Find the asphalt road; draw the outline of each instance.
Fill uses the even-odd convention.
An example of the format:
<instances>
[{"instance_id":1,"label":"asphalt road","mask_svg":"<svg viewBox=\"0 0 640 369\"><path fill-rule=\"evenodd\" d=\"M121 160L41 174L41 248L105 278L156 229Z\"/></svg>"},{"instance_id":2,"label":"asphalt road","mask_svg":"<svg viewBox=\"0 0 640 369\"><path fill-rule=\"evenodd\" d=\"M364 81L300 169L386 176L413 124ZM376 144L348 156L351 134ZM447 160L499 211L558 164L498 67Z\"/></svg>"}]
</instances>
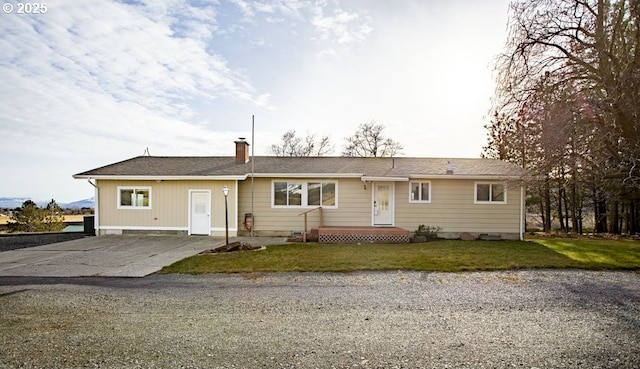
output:
<instances>
[{"instance_id":1,"label":"asphalt road","mask_svg":"<svg viewBox=\"0 0 640 369\"><path fill-rule=\"evenodd\" d=\"M640 368L640 274L636 272L544 271L458 273L432 273L402 272L338 274L306 273L193 276L177 275L154 275L144 278L0 278L0 367L9 368L514 368Z\"/></svg>"}]
</instances>

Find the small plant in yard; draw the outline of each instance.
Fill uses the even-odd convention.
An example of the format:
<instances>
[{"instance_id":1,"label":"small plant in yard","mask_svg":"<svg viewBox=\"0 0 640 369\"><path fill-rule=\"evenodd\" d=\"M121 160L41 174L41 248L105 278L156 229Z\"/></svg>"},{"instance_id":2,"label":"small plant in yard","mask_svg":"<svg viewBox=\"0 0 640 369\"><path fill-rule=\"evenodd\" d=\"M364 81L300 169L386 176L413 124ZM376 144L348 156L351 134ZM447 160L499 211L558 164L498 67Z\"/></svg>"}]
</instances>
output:
<instances>
[{"instance_id":1,"label":"small plant in yard","mask_svg":"<svg viewBox=\"0 0 640 369\"><path fill-rule=\"evenodd\" d=\"M417 229L414 233L413 242L424 242L436 240L438 239L438 233L442 229L439 227L425 226L424 224L420 224Z\"/></svg>"}]
</instances>

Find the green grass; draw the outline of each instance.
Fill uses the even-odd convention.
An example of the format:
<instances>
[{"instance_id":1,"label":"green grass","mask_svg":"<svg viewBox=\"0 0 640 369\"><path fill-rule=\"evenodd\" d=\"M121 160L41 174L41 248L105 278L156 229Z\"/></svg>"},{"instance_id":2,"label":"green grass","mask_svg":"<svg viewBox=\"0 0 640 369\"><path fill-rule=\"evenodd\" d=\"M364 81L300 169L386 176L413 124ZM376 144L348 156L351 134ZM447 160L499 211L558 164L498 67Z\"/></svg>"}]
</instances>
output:
<instances>
[{"instance_id":1,"label":"green grass","mask_svg":"<svg viewBox=\"0 0 640 369\"><path fill-rule=\"evenodd\" d=\"M463 271L524 269L539 268L626 269L640 269L640 242L616 240L564 239L539 239L528 241L463 241L443 240L420 244L369 244L363 245L341 244L293 244L270 246L265 251L245 251L221 254L198 255L180 261L162 269L159 273L165 274L172 273L200 274L217 273L288 272L334 272L402 270L456 272Z\"/></svg>"},{"instance_id":2,"label":"green grass","mask_svg":"<svg viewBox=\"0 0 640 369\"><path fill-rule=\"evenodd\" d=\"M640 269L640 242L636 241L626 240L586 239L560 239L539 239L534 241L544 246L579 263L581 267L588 269Z\"/></svg>"}]
</instances>

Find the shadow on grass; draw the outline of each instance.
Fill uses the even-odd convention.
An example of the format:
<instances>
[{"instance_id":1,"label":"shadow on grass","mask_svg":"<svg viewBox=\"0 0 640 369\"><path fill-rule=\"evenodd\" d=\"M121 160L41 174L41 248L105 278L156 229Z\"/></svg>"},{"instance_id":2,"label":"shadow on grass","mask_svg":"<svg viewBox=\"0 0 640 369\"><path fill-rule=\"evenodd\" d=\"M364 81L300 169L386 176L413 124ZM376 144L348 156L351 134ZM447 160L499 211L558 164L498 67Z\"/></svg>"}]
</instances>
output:
<instances>
[{"instance_id":1,"label":"shadow on grass","mask_svg":"<svg viewBox=\"0 0 640 369\"><path fill-rule=\"evenodd\" d=\"M584 239L578 238L572 239L537 239L533 241L569 258L580 264L580 268L591 269L640 269L640 242L637 241L625 240Z\"/></svg>"}]
</instances>

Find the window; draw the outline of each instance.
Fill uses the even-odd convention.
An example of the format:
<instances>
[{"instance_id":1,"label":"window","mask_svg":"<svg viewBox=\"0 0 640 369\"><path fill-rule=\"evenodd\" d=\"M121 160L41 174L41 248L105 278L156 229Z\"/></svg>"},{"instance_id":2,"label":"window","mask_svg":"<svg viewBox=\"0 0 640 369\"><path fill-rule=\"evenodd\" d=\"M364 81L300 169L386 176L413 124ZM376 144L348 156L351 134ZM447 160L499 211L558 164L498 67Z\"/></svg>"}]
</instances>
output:
<instances>
[{"instance_id":1,"label":"window","mask_svg":"<svg viewBox=\"0 0 640 369\"><path fill-rule=\"evenodd\" d=\"M118 209L151 209L151 187L118 187Z\"/></svg>"},{"instance_id":2,"label":"window","mask_svg":"<svg viewBox=\"0 0 640 369\"><path fill-rule=\"evenodd\" d=\"M335 206L336 202L335 193L335 188L336 186L334 182L311 182L307 184L308 202L307 202L309 206Z\"/></svg>"},{"instance_id":3,"label":"window","mask_svg":"<svg viewBox=\"0 0 640 369\"><path fill-rule=\"evenodd\" d=\"M316 206L335 207L337 202L336 199L336 192L337 184L334 182L287 182L273 181L273 206L281 207L294 206Z\"/></svg>"},{"instance_id":4,"label":"window","mask_svg":"<svg viewBox=\"0 0 640 369\"><path fill-rule=\"evenodd\" d=\"M431 196L430 189L431 191L430 182L410 182L410 195L409 202L420 202L427 203L431 202Z\"/></svg>"},{"instance_id":5,"label":"window","mask_svg":"<svg viewBox=\"0 0 640 369\"><path fill-rule=\"evenodd\" d=\"M475 192L475 203L506 203L506 189L504 184L494 183L476 183Z\"/></svg>"},{"instance_id":6,"label":"window","mask_svg":"<svg viewBox=\"0 0 640 369\"><path fill-rule=\"evenodd\" d=\"M274 182L274 205L281 206L300 206L302 203L302 183L282 182Z\"/></svg>"}]
</instances>

